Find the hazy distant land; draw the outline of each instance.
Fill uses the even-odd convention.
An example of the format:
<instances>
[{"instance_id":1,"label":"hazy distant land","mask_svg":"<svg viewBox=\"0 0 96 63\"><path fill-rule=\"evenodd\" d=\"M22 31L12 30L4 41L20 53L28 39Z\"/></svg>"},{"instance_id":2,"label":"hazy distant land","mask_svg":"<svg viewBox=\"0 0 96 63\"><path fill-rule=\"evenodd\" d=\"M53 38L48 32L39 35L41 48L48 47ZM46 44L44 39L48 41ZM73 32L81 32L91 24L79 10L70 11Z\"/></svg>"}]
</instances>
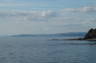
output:
<instances>
[{"instance_id":1,"label":"hazy distant land","mask_svg":"<svg viewBox=\"0 0 96 63\"><path fill-rule=\"evenodd\" d=\"M60 37L58 36L70 37L83 36L84 36L86 32L72 32L68 33L62 33L50 34L24 34L12 35L9 36L13 37L30 37L43 36L48 36L49 37L56 36Z\"/></svg>"}]
</instances>

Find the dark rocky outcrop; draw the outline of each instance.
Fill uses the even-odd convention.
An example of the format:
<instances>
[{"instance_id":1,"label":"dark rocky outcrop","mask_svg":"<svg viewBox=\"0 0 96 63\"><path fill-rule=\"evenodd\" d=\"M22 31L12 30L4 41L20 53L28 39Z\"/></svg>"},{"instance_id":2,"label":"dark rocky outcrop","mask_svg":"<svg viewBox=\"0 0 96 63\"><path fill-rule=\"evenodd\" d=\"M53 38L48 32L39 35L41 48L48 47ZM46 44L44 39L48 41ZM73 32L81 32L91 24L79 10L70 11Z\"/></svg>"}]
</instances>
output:
<instances>
[{"instance_id":1,"label":"dark rocky outcrop","mask_svg":"<svg viewBox=\"0 0 96 63\"><path fill-rule=\"evenodd\" d=\"M84 40L91 39L96 39L96 29L91 28L87 33L84 38Z\"/></svg>"}]
</instances>

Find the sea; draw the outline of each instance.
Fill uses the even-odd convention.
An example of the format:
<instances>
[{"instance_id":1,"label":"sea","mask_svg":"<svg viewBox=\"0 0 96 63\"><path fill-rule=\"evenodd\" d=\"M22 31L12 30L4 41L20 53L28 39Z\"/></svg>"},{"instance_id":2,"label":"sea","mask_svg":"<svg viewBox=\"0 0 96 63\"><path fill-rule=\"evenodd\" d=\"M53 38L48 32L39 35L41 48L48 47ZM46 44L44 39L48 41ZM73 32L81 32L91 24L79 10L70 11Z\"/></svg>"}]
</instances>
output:
<instances>
[{"instance_id":1,"label":"sea","mask_svg":"<svg viewBox=\"0 0 96 63\"><path fill-rule=\"evenodd\" d=\"M81 40L83 41L77 40L51 40L54 39L63 39L67 37L63 36L51 36L53 37L47 36L23 36L25 37L21 36L9 36L5 37L0 37L0 63L96 63L96 41L87 41Z\"/></svg>"}]
</instances>

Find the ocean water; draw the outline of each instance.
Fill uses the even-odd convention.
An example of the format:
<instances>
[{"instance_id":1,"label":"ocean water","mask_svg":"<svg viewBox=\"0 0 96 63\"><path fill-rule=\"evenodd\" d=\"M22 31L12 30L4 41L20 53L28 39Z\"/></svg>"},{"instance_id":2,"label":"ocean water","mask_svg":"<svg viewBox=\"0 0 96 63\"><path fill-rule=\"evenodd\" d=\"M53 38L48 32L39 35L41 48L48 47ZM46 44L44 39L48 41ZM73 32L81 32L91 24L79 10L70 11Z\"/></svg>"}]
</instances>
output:
<instances>
[{"instance_id":1,"label":"ocean water","mask_svg":"<svg viewBox=\"0 0 96 63\"><path fill-rule=\"evenodd\" d=\"M96 63L96 41L80 41L72 40L74 41L70 40L50 40L50 38L48 37L1 37L0 40L0 63Z\"/></svg>"}]
</instances>

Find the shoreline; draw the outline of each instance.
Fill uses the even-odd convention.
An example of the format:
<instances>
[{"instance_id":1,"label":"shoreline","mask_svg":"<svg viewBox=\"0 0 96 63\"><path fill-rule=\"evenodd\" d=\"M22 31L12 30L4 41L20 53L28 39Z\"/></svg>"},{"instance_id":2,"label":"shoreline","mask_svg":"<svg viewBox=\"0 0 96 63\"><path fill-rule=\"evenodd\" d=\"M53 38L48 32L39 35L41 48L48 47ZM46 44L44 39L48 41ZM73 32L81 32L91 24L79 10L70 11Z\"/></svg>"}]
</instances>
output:
<instances>
[{"instance_id":1,"label":"shoreline","mask_svg":"<svg viewBox=\"0 0 96 63\"><path fill-rule=\"evenodd\" d=\"M78 40L82 41L80 40L91 41L96 41L96 39L86 39L80 38L76 38L64 39L60 39L56 38L58 39L50 39L53 40Z\"/></svg>"}]
</instances>

